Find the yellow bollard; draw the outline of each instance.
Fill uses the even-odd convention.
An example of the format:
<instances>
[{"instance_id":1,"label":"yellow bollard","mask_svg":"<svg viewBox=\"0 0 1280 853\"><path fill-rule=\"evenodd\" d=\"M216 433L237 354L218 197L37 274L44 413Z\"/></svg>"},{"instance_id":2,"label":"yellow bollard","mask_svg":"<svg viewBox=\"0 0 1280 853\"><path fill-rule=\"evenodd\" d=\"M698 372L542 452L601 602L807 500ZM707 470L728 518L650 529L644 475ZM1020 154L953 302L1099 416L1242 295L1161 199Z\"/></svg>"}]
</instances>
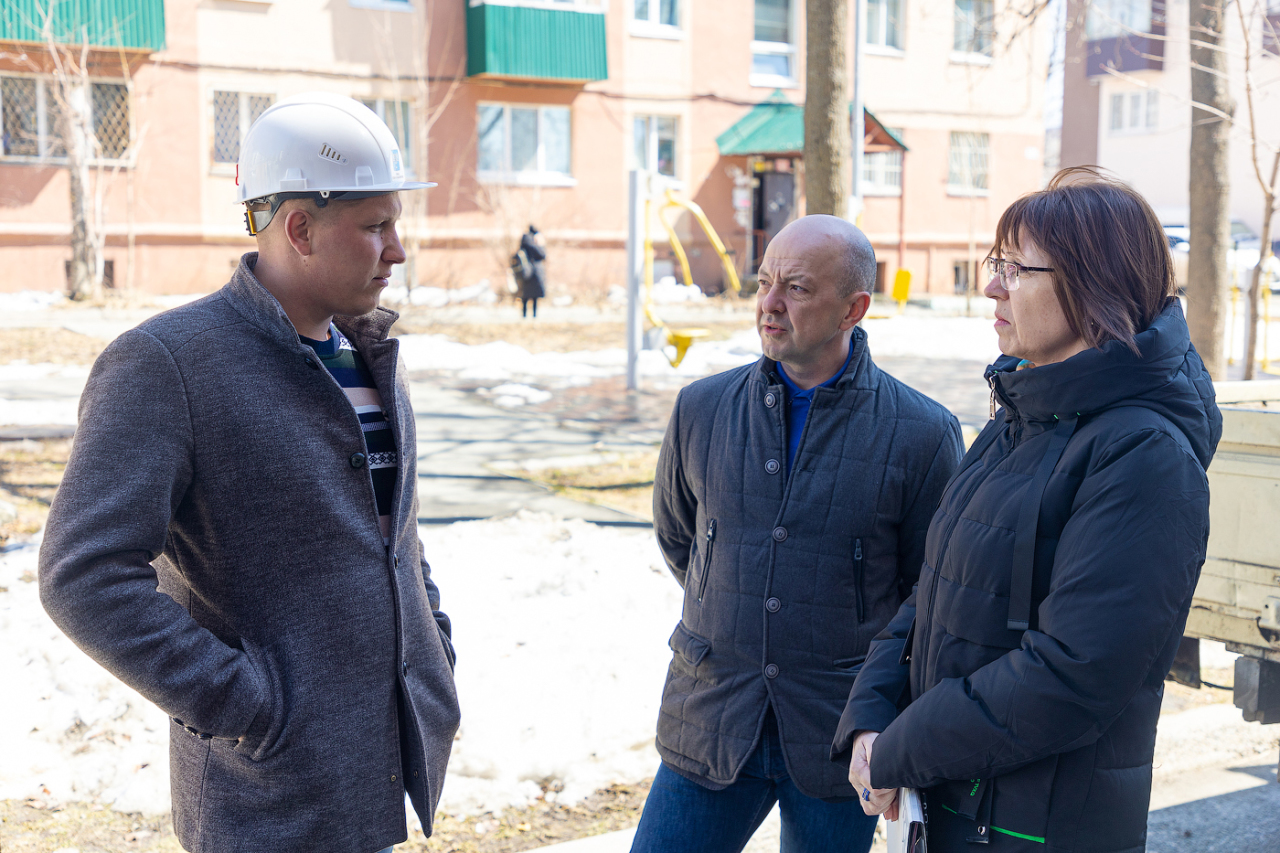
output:
<instances>
[{"instance_id":1,"label":"yellow bollard","mask_svg":"<svg viewBox=\"0 0 1280 853\"><path fill-rule=\"evenodd\" d=\"M903 314L909 297L911 282L911 272L904 268L899 268L895 275L892 290L892 298L898 302L898 313Z\"/></svg>"}]
</instances>

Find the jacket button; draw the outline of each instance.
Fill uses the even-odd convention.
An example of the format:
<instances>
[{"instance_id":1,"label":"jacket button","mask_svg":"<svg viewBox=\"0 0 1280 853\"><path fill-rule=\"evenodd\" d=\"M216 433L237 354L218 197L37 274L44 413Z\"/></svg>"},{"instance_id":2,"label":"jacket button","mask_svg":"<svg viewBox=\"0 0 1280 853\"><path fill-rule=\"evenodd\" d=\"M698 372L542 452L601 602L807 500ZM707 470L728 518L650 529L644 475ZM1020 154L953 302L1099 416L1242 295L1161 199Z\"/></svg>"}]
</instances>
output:
<instances>
[{"instance_id":1,"label":"jacket button","mask_svg":"<svg viewBox=\"0 0 1280 853\"><path fill-rule=\"evenodd\" d=\"M779 461L775 459L769 459L765 464L765 469L768 474L774 474L778 473L781 467Z\"/></svg>"},{"instance_id":2,"label":"jacket button","mask_svg":"<svg viewBox=\"0 0 1280 853\"><path fill-rule=\"evenodd\" d=\"M393 782L397 781L397 777L395 774L391 774L391 781Z\"/></svg>"},{"instance_id":3,"label":"jacket button","mask_svg":"<svg viewBox=\"0 0 1280 853\"><path fill-rule=\"evenodd\" d=\"M779 667L775 664L768 664L764 670L765 677L772 679L777 677L779 673Z\"/></svg>"},{"instance_id":4,"label":"jacket button","mask_svg":"<svg viewBox=\"0 0 1280 853\"><path fill-rule=\"evenodd\" d=\"M319 369L319 366L313 358L307 355L304 360L307 365L313 369Z\"/></svg>"},{"instance_id":5,"label":"jacket button","mask_svg":"<svg viewBox=\"0 0 1280 853\"><path fill-rule=\"evenodd\" d=\"M775 406L777 402L777 396L772 392L768 392L764 398L764 402L767 407L771 408Z\"/></svg>"},{"instance_id":6,"label":"jacket button","mask_svg":"<svg viewBox=\"0 0 1280 853\"><path fill-rule=\"evenodd\" d=\"M402 673L407 675L409 668L409 663L406 661L402 661Z\"/></svg>"},{"instance_id":7,"label":"jacket button","mask_svg":"<svg viewBox=\"0 0 1280 853\"><path fill-rule=\"evenodd\" d=\"M350 456L349 462L352 468L357 469L364 467L366 460L366 455L362 453L355 453Z\"/></svg>"},{"instance_id":8,"label":"jacket button","mask_svg":"<svg viewBox=\"0 0 1280 853\"><path fill-rule=\"evenodd\" d=\"M765 607L769 612L774 613L778 612L781 607L781 603L779 599L775 597L770 597L765 603Z\"/></svg>"},{"instance_id":9,"label":"jacket button","mask_svg":"<svg viewBox=\"0 0 1280 853\"><path fill-rule=\"evenodd\" d=\"M788 533L785 527L779 526L772 531L772 536L775 541L780 542L784 541L787 537Z\"/></svg>"}]
</instances>

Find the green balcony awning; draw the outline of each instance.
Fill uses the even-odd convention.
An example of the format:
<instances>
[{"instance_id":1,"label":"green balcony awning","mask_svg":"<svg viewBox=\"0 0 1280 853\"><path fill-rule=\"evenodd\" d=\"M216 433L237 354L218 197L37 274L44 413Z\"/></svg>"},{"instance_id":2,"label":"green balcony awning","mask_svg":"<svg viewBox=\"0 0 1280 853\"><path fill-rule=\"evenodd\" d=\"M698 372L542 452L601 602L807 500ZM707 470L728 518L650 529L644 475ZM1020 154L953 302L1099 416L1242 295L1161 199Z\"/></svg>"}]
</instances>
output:
<instances>
[{"instance_id":1,"label":"green balcony awning","mask_svg":"<svg viewBox=\"0 0 1280 853\"><path fill-rule=\"evenodd\" d=\"M55 41L62 44L79 45L87 42L90 47L151 51L161 51L165 45L164 0L58 0L53 6L51 31ZM0 4L0 41L44 43L43 28L51 0L3 0Z\"/></svg>"},{"instance_id":2,"label":"green balcony awning","mask_svg":"<svg viewBox=\"0 0 1280 853\"><path fill-rule=\"evenodd\" d=\"M469 76L486 75L499 77L575 81L603 80L608 77L604 11L573 9L552 9L537 7L484 3L467 8L467 72Z\"/></svg>"},{"instance_id":3,"label":"green balcony awning","mask_svg":"<svg viewBox=\"0 0 1280 853\"><path fill-rule=\"evenodd\" d=\"M804 106L789 102L782 90L775 90L766 101L755 107L716 139L720 151L723 156L796 156L802 154L804 146ZM908 150L899 138L887 130L879 120L869 111L864 110L865 143L867 150Z\"/></svg>"}]
</instances>

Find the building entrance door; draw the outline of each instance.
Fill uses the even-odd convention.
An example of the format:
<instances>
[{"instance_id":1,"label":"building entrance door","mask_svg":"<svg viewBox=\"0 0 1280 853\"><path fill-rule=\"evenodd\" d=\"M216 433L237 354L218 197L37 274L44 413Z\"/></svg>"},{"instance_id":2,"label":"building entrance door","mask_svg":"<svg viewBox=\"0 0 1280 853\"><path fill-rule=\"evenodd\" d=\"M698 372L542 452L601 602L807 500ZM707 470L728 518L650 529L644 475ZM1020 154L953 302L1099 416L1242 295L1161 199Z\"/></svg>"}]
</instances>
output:
<instances>
[{"instance_id":1,"label":"building entrance door","mask_svg":"<svg viewBox=\"0 0 1280 853\"><path fill-rule=\"evenodd\" d=\"M768 171L759 173L753 201L754 217L753 227L755 236L752 266L752 271L757 273L768 244L784 226L791 221L794 210L795 175L791 172Z\"/></svg>"}]
</instances>

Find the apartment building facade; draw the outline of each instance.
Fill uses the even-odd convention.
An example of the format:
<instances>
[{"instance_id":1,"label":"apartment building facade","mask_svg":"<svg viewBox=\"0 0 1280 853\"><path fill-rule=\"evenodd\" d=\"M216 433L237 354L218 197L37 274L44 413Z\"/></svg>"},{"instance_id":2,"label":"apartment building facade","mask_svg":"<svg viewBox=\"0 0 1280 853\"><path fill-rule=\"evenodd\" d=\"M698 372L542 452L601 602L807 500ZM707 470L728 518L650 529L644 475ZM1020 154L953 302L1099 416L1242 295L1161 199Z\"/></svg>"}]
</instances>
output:
<instances>
[{"instance_id":1,"label":"apartment building facade","mask_svg":"<svg viewBox=\"0 0 1280 853\"><path fill-rule=\"evenodd\" d=\"M391 125L415 174L441 183L436 190L407 194L402 233L411 256L402 274L412 283L457 288L488 278L499 290L519 234L533 223L547 236L551 290L591 296L624 281L628 171L639 166L663 175L705 211L743 274L752 272L771 234L803 211L804 18L802 0L616 0L449 0L238 0L205 4L191 0L117 0L153 12L151 35L124 45L103 37L94 102L117 103L112 138L105 123L97 162L112 280L154 292L209 291L222 283L239 255L250 248L233 187L240 140L252 119L276 99L317 87L363 99ZM1015 197L1040 185L1043 153L1043 90L1048 48L1040 22L1026 28L1005 0L868 0L864 89L868 116L862 224L878 250L886 283L901 265L914 272L916 292L950 293L974 281L974 262L986 253L999 214ZM49 71L30 58L41 52L0 17L0 114L6 133L0 171L0 289L59 288L68 251L67 177L55 142L41 135L52 120L41 95ZM694 280L710 292L724 287L718 260L690 216L675 223L690 255ZM669 251L659 245L659 270L669 268Z\"/></svg>"},{"instance_id":2,"label":"apartment building facade","mask_svg":"<svg viewBox=\"0 0 1280 853\"><path fill-rule=\"evenodd\" d=\"M1191 120L1189 29L1189 0L1112 0L1102 4L1072 0L1069 6L1063 106L1062 165L1095 164L1107 169L1139 189L1167 225L1187 225ZM1246 34L1233 7L1227 17L1226 46L1230 91L1237 104L1230 136L1229 181L1231 189L1230 218L1258 233L1263 215L1264 199L1254 168L1244 57L1245 39L1249 40L1254 118L1257 122L1262 173L1268 177L1276 145L1280 145L1280 40L1280 2L1245 3Z\"/></svg>"}]
</instances>

